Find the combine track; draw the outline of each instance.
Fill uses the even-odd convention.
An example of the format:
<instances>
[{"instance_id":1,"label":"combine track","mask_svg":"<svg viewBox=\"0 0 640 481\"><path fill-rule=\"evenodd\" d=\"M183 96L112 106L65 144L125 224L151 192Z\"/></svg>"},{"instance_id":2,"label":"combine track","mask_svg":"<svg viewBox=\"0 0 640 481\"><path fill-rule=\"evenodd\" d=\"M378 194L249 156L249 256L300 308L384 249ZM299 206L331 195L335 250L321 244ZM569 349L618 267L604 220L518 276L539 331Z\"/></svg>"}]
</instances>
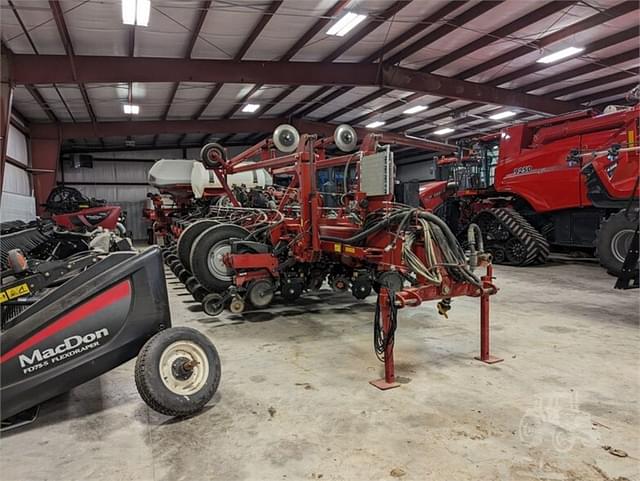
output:
<instances>
[{"instance_id":1,"label":"combine track","mask_svg":"<svg viewBox=\"0 0 640 481\"><path fill-rule=\"evenodd\" d=\"M492 208L479 213L473 218L473 222L479 225L482 230L485 244L485 249L493 254L495 263L511 265L524 266L544 263L549 255L549 245L546 239L518 212L510 208Z\"/></svg>"}]
</instances>

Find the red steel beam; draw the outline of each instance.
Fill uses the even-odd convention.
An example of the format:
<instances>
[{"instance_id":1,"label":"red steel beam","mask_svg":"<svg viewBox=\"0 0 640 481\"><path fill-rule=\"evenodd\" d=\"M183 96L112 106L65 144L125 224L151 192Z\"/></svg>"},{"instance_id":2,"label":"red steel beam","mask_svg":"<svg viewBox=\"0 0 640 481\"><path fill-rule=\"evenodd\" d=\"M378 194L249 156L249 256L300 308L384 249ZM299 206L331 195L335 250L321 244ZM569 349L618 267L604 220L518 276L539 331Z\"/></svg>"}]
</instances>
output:
<instances>
[{"instance_id":1,"label":"red steel beam","mask_svg":"<svg viewBox=\"0 0 640 481\"><path fill-rule=\"evenodd\" d=\"M26 88L31 95L35 100L36 102L45 113L49 119L53 122L59 122L59 120L55 114L50 106L35 87L31 85L27 85Z\"/></svg>"},{"instance_id":2,"label":"red steel beam","mask_svg":"<svg viewBox=\"0 0 640 481\"><path fill-rule=\"evenodd\" d=\"M68 59L68 62L71 68L72 81L77 83L86 109L91 120L95 126L97 119L83 81L78 80L78 73L75 54L72 41L64 18L64 14L59 1L49 0L49 5ZM43 58L41 55L37 58Z\"/></svg>"},{"instance_id":3,"label":"red steel beam","mask_svg":"<svg viewBox=\"0 0 640 481\"><path fill-rule=\"evenodd\" d=\"M607 76L601 77L552 91L544 95L546 96L556 98L597 87L606 85L623 80L637 78L640 73L640 67L636 67L634 68L615 73Z\"/></svg>"},{"instance_id":4,"label":"red steel beam","mask_svg":"<svg viewBox=\"0 0 640 481\"><path fill-rule=\"evenodd\" d=\"M631 1L623 2L599 13L554 32L529 43L508 51L478 65L468 69L455 76L460 79L465 79L486 71L490 69L531 53L533 51L539 51L552 44L586 30L638 9L640 5L637 1Z\"/></svg>"},{"instance_id":5,"label":"red steel beam","mask_svg":"<svg viewBox=\"0 0 640 481\"><path fill-rule=\"evenodd\" d=\"M386 66L380 69L376 64L365 65L348 63L278 62L168 59L162 58L93 57L75 57L78 77L84 81L139 81L161 82L186 77L194 82L211 75L219 82L242 83L259 83L310 85L321 83L337 85L381 85L393 89L406 90L460 99L507 105L547 113L562 113L576 107L569 102L563 102L504 89L393 66ZM36 83L34 76L48 78L48 82L64 82L67 74L65 70L60 69L58 62L59 56L37 56L39 71L32 71L34 55L16 55L13 62L15 83Z\"/></svg>"},{"instance_id":6,"label":"red steel beam","mask_svg":"<svg viewBox=\"0 0 640 481\"><path fill-rule=\"evenodd\" d=\"M559 30L527 44L511 50L490 60L469 69L456 76L457 79L463 80L474 75L481 73L501 64L509 62L534 50L538 50L587 29L600 24L606 21L628 13L638 8L638 2L627 1L579 22ZM524 23L528 24L530 16L526 16L509 24L509 29L514 28L521 27ZM420 71L427 73L432 72L435 67L439 68L438 63L434 62L421 68ZM465 51L471 48L472 43L460 49ZM500 33L499 29L487 35L490 36L496 33ZM340 111L351 110L349 105ZM331 117L326 117L322 120L327 120ZM377 111L378 115L384 111ZM448 60L450 56L444 57ZM453 101L453 99L448 99L448 101ZM360 105L356 105L355 109Z\"/></svg>"},{"instance_id":7,"label":"red steel beam","mask_svg":"<svg viewBox=\"0 0 640 481\"><path fill-rule=\"evenodd\" d=\"M286 121L282 117L272 119L228 119L206 120L179 120L104 122L97 122L96 129L101 137L112 137L159 134L207 133L268 132L273 130L279 125ZM32 136L40 138L58 138L58 134L61 140L77 138L97 138L98 134L94 131L93 124L89 122L80 122L76 123L37 123L31 124Z\"/></svg>"},{"instance_id":8,"label":"red steel beam","mask_svg":"<svg viewBox=\"0 0 640 481\"><path fill-rule=\"evenodd\" d=\"M282 0L274 0L269 5L254 28L249 36L234 57L234 60L240 61L255 41L282 4ZM248 99L248 98L261 88L261 84L256 84L245 94L241 100L233 105L223 116L223 118L230 118Z\"/></svg>"},{"instance_id":9,"label":"red steel beam","mask_svg":"<svg viewBox=\"0 0 640 481\"><path fill-rule=\"evenodd\" d=\"M383 143L393 143L399 145L411 146L423 149L444 152L455 152L456 146L438 142L408 137L399 133L383 131L377 131L377 133L381 134ZM320 134L326 136L332 136L337 124L331 124L300 119L295 119L293 125L302 132ZM360 139L364 138L366 135L376 131L359 128L355 128L357 134Z\"/></svg>"},{"instance_id":10,"label":"red steel beam","mask_svg":"<svg viewBox=\"0 0 640 481\"><path fill-rule=\"evenodd\" d=\"M638 37L638 25L590 43L583 46L584 50L580 54L581 57L592 53L618 44ZM548 68L555 66L554 64L535 63L528 66L513 71L487 82L488 85L499 86L531 74L536 73Z\"/></svg>"},{"instance_id":11,"label":"red steel beam","mask_svg":"<svg viewBox=\"0 0 640 481\"><path fill-rule=\"evenodd\" d=\"M450 33L454 32L458 28L471 21L501 4L503 2L480 2L480 3L466 10L448 22L441 26L404 48L384 62L387 66L398 63L413 54ZM377 98L390 92L393 89L381 89L336 111L321 120L328 121L336 118ZM445 9L451 5L447 4L444 8L425 19L426 23L431 23L445 17L450 11ZM300 115L306 115L318 107L305 109ZM333 100L343 93L341 93L326 101ZM369 58L364 61L374 61Z\"/></svg>"},{"instance_id":12,"label":"red steel beam","mask_svg":"<svg viewBox=\"0 0 640 481\"><path fill-rule=\"evenodd\" d=\"M413 0L398 0L380 14L360 28L356 32L350 36L349 40L345 42L323 59L323 62L332 62L338 58L343 54L393 16ZM273 100L266 109L263 109L263 113L268 111L274 106L278 104L296 90L295 86L286 89ZM300 105L312 97L314 98L325 94L330 88L324 87L295 105Z\"/></svg>"},{"instance_id":13,"label":"red steel beam","mask_svg":"<svg viewBox=\"0 0 640 481\"><path fill-rule=\"evenodd\" d=\"M384 54L396 48L425 29L424 25L431 25L440 21L449 14L466 3L465 1L449 2L435 12L424 18L419 24L412 27L399 35L390 42L374 52L362 61L363 64L371 64L379 60L382 61ZM292 115L305 106L308 106L296 115L303 117L308 114L343 95L352 89L352 87L344 87L340 88L335 91L325 95L331 89L324 87L308 95L284 113L285 116ZM376 98L391 91L391 89L380 89L373 93ZM339 112L326 117L322 121L330 120L340 116L343 112ZM443 32L446 28L448 32L452 27L445 25L431 32ZM417 44L421 39L409 46ZM431 38L431 33L426 36ZM360 107L357 104L354 108Z\"/></svg>"},{"instance_id":14,"label":"red steel beam","mask_svg":"<svg viewBox=\"0 0 640 481\"><path fill-rule=\"evenodd\" d=\"M515 33L520 30L541 20L561 10L569 7L578 2L572 1L559 0L550 2L539 7L532 3L535 8L530 12L523 16L503 26L498 28L467 44L450 52L438 59L422 67L421 70L429 72L433 72L447 65L495 42Z\"/></svg>"},{"instance_id":15,"label":"red steel beam","mask_svg":"<svg viewBox=\"0 0 640 481\"><path fill-rule=\"evenodd\" d=\"M350 0L338 0L330 9L325 12L324 16L316 21L312 27L305 32L289 49L279 60L282 61L289 61L318 33L338 14L343 10ZM293 91L293 87L289 87L275 98L267 104L262 106L262 109L256 112L252 117L257 117L277 105Z\"/></svg>"},{"instance_id":16,"label":"red steel beam","mask_svg":"<svg viewBox=\"0 0 640 481\"><path fill-rule=\"evenodd\" d=\"M207 0L202 2L200 8L200 12L197 17L195 24L192 30L192 34L188 42L184 57L186 59L190 59L194 48L201 31L203 25L212 3L212 0ZM167 119L172 105L179 87L179 82L175 82L172 89L168 102L162 117L164 121ZM157 139L157 135L154 139L154 144ZM200 111L204 111L205 107Z\"/></svg>"},{"instance_id":17,"label":"red steel beam","mask_svg":"<svg viewBox=\"0 0 640 481\"><path fill-rule=\"evenodd\" d=\"M596 63L592 63L576 68L571 69L561 73L545 77L518 88L519 91L530 92L549 85L553 85L565 80L576 78L583 75L595 72L604 68L614 66L621 63L636 60L640 57L640 49L634 48L620 54L603 59L599 59Z\"/></svg>"}]
</instances>

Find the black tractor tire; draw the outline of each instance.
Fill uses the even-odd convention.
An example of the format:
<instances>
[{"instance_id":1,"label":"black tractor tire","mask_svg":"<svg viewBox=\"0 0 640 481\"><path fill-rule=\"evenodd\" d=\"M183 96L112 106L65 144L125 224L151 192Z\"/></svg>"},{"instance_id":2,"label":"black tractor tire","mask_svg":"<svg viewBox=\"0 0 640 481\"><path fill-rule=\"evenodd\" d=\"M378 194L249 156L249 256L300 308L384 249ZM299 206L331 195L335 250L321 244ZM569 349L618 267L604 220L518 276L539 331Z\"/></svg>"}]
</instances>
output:
<instances>
[{"instance_id":1,"label":"black tractor tire","mask_svg":"<svg viewBox=\"0 0 640 481\"><path fill-rule=\"evenodd\" d=\"M188 416L199 412L211 399L217 390L221 376L221 365L219 356L214 345L206 336L194 329L186 327L175 327L161 331L148 340L138 355L135 367L135 381L138 392L147 405L159 413L169 416ZM167 356L174 360L171 366L166 365ZM185 370L185 362L190 362L195 365Z\"/></svg>"},{"instance_id":2,"label":"black tractor tire","mask_svg":"<svg viewBox=\"0 0 640 481\"><path fill-rule=\"evenodd\" d=\"M197 238L192 247L190 257L190 264L193 275L197 278L201 285L210 292L224 292L232 283L231 277L228 273L222 273L222 267L219 272L211 271L209 259L210 254L217 249L223 248L230 243L231 239L243 239L250 233L245 228L232 224L219 224L206 230Z\"/></svg>"},{"instance_id":3,"label":"black tractor tire","mask_svg":"<svg viewBox=\"0 0 640 481\"><path fill-rule=\"evenodd\" d=\"M182 232L177 243L177 255L182 264L187 271L191 272L190 259L190 254L193 244L200 234L209 228L218 224L218 221L208 219L204 219L195 222L186 227Z\"/></svg>"},{"instance_id":4,"label":"black tractor tire","mask_svg":"<svg viewBox=\"0 0 640 481\"><path fill-rule=\"evenodd\" d=\"M639 216L638 209L628 211L623 210L611 215L606 219L601 222L600 227L596 235L596 254L600 263L607 271L611 275L617 276L621 273L624 260L631 244L635 230L638 226Z\"/></svg>"}]
</instances>

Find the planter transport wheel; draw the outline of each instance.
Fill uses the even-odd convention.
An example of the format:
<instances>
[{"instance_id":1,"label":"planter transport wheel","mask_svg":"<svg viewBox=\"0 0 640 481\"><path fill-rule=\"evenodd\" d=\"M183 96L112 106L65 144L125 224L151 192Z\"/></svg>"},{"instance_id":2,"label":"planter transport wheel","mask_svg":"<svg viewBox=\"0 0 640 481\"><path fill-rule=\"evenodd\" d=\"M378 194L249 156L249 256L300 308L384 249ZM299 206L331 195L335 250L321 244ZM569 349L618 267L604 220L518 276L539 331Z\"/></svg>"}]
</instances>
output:
<instances>
[{"instance_id":1,"label":"planter transport wheel","mask_svg":"<svg viewBox=\"0 0 640 481\"><path fill-rule=\"evenodd\" d=\"M143 400L155 411L170 416L186 416L194 414L201 410L214 395L218 387L221 375L220 359L214 346L208 338L194 329L185 327L176 327L164 330L153 336L143 347L138 356L135 367L135 380L138 391Z\"/></svg>"}]
</instances>

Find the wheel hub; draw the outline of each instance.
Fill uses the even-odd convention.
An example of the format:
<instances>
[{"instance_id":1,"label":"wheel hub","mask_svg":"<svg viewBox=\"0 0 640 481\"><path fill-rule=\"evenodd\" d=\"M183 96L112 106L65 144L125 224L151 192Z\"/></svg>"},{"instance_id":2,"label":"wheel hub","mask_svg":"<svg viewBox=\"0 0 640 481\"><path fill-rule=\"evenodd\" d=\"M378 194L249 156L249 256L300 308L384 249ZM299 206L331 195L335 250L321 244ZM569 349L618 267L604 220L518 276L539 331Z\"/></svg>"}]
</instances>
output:
<instances>
[{"instance_id":1,"label":"wheel hub","mask_svg":"<svg viewBox=\"0 0 640 481\"><path fill-rule=\"evenodd\" d=\"M231 253L231 245L224 241L213 246L209 251L207 258L207 262L209 270L217 279L225 281L231 281L231 269L225 264L225 255Z\"/></svg>"},{"instance_id":2,"label":"wheel hub","mask_svg":"<svg viewBox=\"0 0 640 481\"><path fill-rule=\"evenodd\" d=\"M613 237L611 241L611 250L613 255L619 262L623 263L631 246L632 240L633 242L634 231L630 229L625 229L617 232Z\"/></svg>"},{"instance_id":3,"label":"wheel hub","mask_svg":"<svg viewBox=\"0 0 640 481\"><path fill-rule=\"evenodd\" d=\"M188 379L192 375L196 362L185 357L178 357L172 364L172 373L175 378L183 381Z\"/></svg>"},{"instance_id":4,"label":"wheel hub","mask_svg":"<svg viewBox=\"0 0 640 481\"><path fill-rule=\"evenodd\" d=\"M185 396L194 394L205 386L209 373L209 364L204 350L193 341L184 340L175 342L165 348L160 358L159 367L162 382L170 391L176 394Z\"/></svg>"}]
</instances>

